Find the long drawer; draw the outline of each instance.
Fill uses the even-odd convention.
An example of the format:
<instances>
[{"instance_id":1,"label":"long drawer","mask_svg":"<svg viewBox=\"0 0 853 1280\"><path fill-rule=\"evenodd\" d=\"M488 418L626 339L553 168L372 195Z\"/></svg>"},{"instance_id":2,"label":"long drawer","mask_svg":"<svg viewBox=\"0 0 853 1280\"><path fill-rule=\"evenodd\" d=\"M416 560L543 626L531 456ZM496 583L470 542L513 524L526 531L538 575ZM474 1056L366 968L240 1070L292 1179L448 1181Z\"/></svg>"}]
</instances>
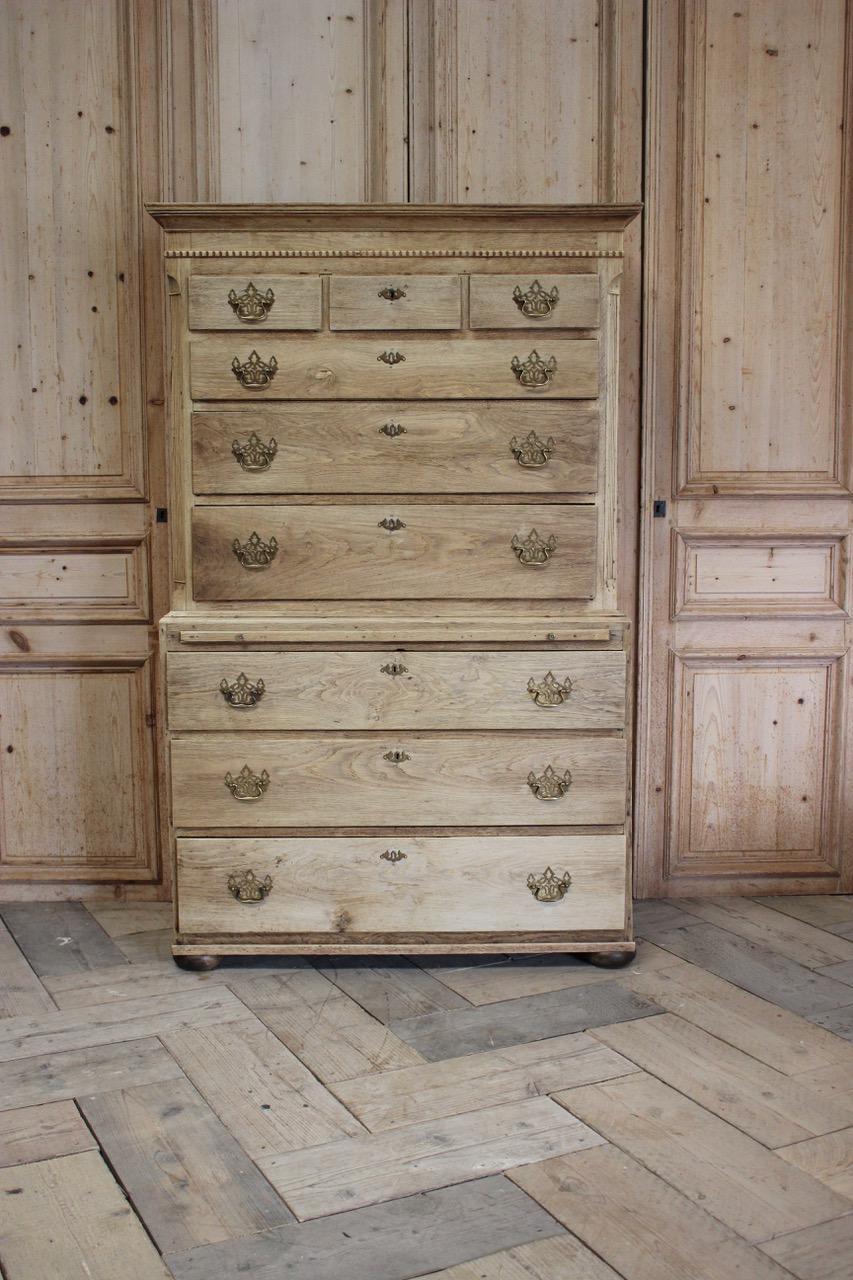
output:
<instances>
[{"instance_id":1,"label":"long drawer","mask_svg":"<svg viewBox=\"0 0 853 1280\"><path fill-rule=\"evenodd\" d=\"M448 403L331 402L283 404L279 407L206 410L192 414L193 488L197 494L357 493L593 493L598 488L597 465L599 428L597 406L564 400L534 404L489 401Z\"/></svg>"},{"instance_id":2,"label":"long drawer","mask_svg":"<svg viewBox=\"0 0 853 1280\"><path fill-rule=\"evenodd\" d=\"M544 397L593 398L598 395L598 340L522 334L509 338L462 336L452 339L397 336L392 339L379 334L339 337L282 336L259 332L253 340L243 333L197 335L190 343L191 390L194 399L309 399L528 398Z\"/></svg>"},{"instance_id":3,"label":"long drawer","mask_svg":"<svg viewBox=\"0 0 853 1280\"><path fill-rule=\"evenodd\" d=\"M330 599L591 599L595 591L596 509L586 505L436 505L405 503L390 509L373 505L216 506L195 508L193 515L193 570L195 599L244 601Z\"/></svg>"},{"instance_id":4,"label":"long drawer","mask_svg":"<svg viewBox=\"0 0 853 1280\"><path fill-rule=\"evenodd\" d=\"M369 735L297 734L286 735L196 734L174 737L171 750L174 820L178 827L361 826L619 825L625 821L625 742L620 738L495 733L435 734L389 732Z\"/></svg>"},{"instance_id":5,"label":"long drawer","mask_svg":"<svg viewBox=\"0 0 853 1280\"><path fill-rule=\"evenodd\" d=\"M181 933L250 934L417 932L619 931L625 927L626 859L623 835L425 837L403 830L381 838L294 838L178 839L177 846L178 925Z\"/></svg>"},{"instance_id":6,"label":"long drawer","mask_svg":"<svg viewBox=\"0 0 853 1280\"><path fill-rule=\"evenodd\" d=\"M625 661L623 652L475 651L370 651L169 653L167 663L169 722L172 730L233 730L500 729L621 729L625 720Z\"/></svg>"}]
</instances>

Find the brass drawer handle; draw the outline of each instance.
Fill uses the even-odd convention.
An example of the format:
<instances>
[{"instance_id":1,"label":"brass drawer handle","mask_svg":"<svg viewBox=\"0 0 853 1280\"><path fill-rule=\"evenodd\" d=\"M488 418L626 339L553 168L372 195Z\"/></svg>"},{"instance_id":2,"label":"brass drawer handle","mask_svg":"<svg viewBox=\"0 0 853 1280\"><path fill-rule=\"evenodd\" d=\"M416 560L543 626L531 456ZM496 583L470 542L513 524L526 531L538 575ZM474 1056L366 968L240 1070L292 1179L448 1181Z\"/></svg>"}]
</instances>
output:
<instances>
[{"instance_id":1,"label":"brass drawer handle","mask_svg":"<svg viewBox=\"0 0 853 1280\"><path fill-rule=\"evenodd\" d=\"M396 677L408 673L408 668L402 662L394 660L380 667L381 672L392 677Z\"/></svg>"},{"instance_id":2,"label":"brass drawer handle","mask_svg":"<svg viewBox=\"0 0 853 1280\"><path fill-rule=\"evenodd\" d=\"M396 438L408 432L406 426L390 421L379 428L378 431L390 438Z\"/></svg>"},{"instance_id":3,"label":"brass drawer handle","mask_svg":"<svg viewBox=\"0 0 853 1280\"><path fill-rule=\"evenodd\" d=\"M511 541L511 547L520 563L527 567L537 568L546 565L556 548L557 542L555 535L550 535L546 541L541 538L536 529L532 529L524 539L515 534Z\"/></svg>"},{"instance_id":4,"label":"brass drawer handle","mask_svg":"<svg viewBox=\"0 0 853 1280\"><path fill-rule=\"evenodd\" d=\"M535 320L542 320L550 317L555 306L559 299L559 292L556 286L549 291L544 288L538 280L534 280L527 291L523 292L519 285L513 289L513 299L522 314L527 318Z\"/></svg>"},{"instance_id":5,"label":"brass drawer handle","mask_svg":"<svg viewBox=\"0 0 853 1280\"><path fill-rule=\"evenodd\" d=\"M405 523L401 518L393 516L388 516L378 522L378 527L383 528L388 531L393 532L407 527Z\"/></svg>"},{"instance_id":6,"label":"brass drawer handle","mask_svg":"<svg viewBox=\"0 0 853 1280\"><path fill-rule=\"evenodd\" d=\"M227 679L223 678L218 687L226 703L237 709L253 709L261 699L265 691L265 682L260 678L254 682L250 681L244 672L241 672L233 683L229 684Z\"/></svg>"},{"instance_id":7,"label":"brass drawer handle","mask_svg":"<svg viewBox=\"0 0 853 1280\"><path fill-rule=\"evenodd\" d=\"M523 362L516 355L512 358L510 367L521 385L528 389L543 389L549 385L557 368L556 358L552 356L546 360L539 356L538 352L533 350Z\"/></svg>"},{"instance_id":8,"label":"brass drawer handle","mask_svg":"<svg viewBox=\"0 0 853 1280\"><path fill-rule=\"evenodd\" d=\"M564 897L572 882L571 874L567 873L559 877L549 865L541 876L529 875L527 879L527 886L536 900L545 903L552 903L560 900Z\"/></svg>"},{"instance_id":9,"label":"brass drawer handle","mask_svg":"<svg viewBox=\"0 0 853 1280\"><path fill-rule=\"evenodd\" d=\"M243 903L258 903L268 896L272 889L273 882L269 875L265 876L263 880L258 879L253 870L240 873L234 873L229 876L227 883L228 890L237 901Z\"/></svg>"},{"instance_id":10,"label":"brass drawer handle","mask_svg":"<svg viewBox=\"0 0 853 1280\"><path fill-rule=\"evenodd\" d=\"M572 781L572 776L568 769L560 775L549 764L541 775L536 775L532 770L527 777L527 784L537 799L544 801L553 801L562 798L568 790Z\"/></svg>"},{"instance_id":11,"label":"brass drawer handle","mask_svg":"<svg viewBox=\"0 0 853 1280\"><path fill-rule=\"evenodd\" d=\"M389 862L395 864L407 858L407 854L403 851L398 849L389 848L379 855L381 859Z\"/></svg>"},{"instance_id":12,"label":"brass drawer handle","mask_svg":"<svg viewBox=\"0 0 853 1280\"><path fill-rule=\"evenodd\" d=\"M531 677L528 682L527 687L528 694L536 705L545 708L552 708L563 704L569 697L573 687L571 679L567 678L563 681L558 681L553 672L549 670L546 675L540 682Z\"/></svg>"},{"instance_id":13,"label":"brass drawer handle","mask_svg":"<svg viewBox=\"0 0 853 1280\"><path fill-rule=\"evenodd\" d=\"M405 362L406 358L403 354L395 350L389 350L381 353L377 356L377 360L390 366L394 366L400 363Z\"/></svg>"},{"instance_id":14,"label":"brass drawer handle","mask_svg":"<svg viewBox=\"0 0 853 1280\"><path fill-rule=\"evenodd\" d=\"M268 470L277 452L277 441L272 437L268 444L264 444L257 433L252 432L246 442L235 439L232 443L232 452L244 471L251 472L260 472Z\"/></svg>"},{"instance_id":15,"label":"brass drawer handle","mask_svg":"<svg viewBox=\"0 0 853 1280\"><path fill-rule=\"evenodd\" d=\"M270 780L268 772L263 769L260 775L254 774L246 763L235 778L229 771L225 776L224 784L229 790L234 798L240 801L255 801L261 798L268 788Z\"/></svg>"},{"instance_id":16,"label":"brass drawer handle","mask_svg":"<svg viewBox=\"0 0 853 1280\"><path fill-rule=\"evenodd\" d=\"M390 750L383 754L383 759L389 762L397 764L405 762L412 758L405 750Z\"/></svg>"},{"instance_id":17,"label":"brass drawer handle","mask_svg":"<svg viewBox=\"0 0 853 1280\"><path fill-rule=\"evenodd\" d=\"M385 286L377 292L379 297L392 302L400 299L406 296L406 288L397 286Z\"/></svg>"},{"instance_id":18,"label":"brass drawer handle","mask_svg":"<svg viewBox=\"0 0 853 1280\"><path fill-rule=\"evenodd\" d=\"M278 366L275 355L271 356L268 362L263 361L256 350L252 350L247 360L241 364L239 357L235 356L231 366L235 376L239 383L247 389L253 390L264 389L271 384L276 374Z\"/></svg>"},{"instance_id":19,"label":"brass drawer handle","mask_svg":"<svg viewBox=\"0 0 853 1280\"><path fill-rule=\"evenodd\" d=\"M231 289L228 295L228 301L237 318L243 323L250 324L258 323L267 317L275 301L275 294L270 287L262 294L251 281L245 291L238 295L235 290Z\"/></svg>"},{"instance_id":20,"label":"brass drawer handle","mask_svg":"<svg viewBox=\"0 0 853 1280\"><path fill-rule=\"evenodd\" d=\"M277 554L278 544L275 537L271 536L268 542L263 541L255 530L253 531L246 543L241 543L236 536L232 543L232 550L235 556L243 567L249 570L260 570L268 567Z\"/></svg>"},{"instance_id":21,"label":"brass drawer handle","mask_svg":"<svg viewBox=\"0 0 853 1280\"><path fill-rule=\"evenodd\" d=\"M554 437L549 437L545 443L539 438L535 430L531 430L527 437L521 440L515 436L509 442L510 451L520 466L530 469L537 469L545 466L554 454L556 446L556 441Z\"/></svg>"}]
</instances>

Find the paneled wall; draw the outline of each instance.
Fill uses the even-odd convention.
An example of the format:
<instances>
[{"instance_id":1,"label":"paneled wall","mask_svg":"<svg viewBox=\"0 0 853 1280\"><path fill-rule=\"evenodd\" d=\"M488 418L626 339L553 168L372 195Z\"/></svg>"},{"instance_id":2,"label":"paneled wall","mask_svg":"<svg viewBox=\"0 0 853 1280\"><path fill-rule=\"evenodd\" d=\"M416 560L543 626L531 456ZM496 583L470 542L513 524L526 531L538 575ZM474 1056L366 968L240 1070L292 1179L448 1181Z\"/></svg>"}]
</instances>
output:
<instances>
[{"instance_id":1,"label":"paneled wall","mask_svg":"<svg viewBox=\"0 0 853 1280\"><path fill-rule=\"evenodd\" d=\"M845 726L849 720L849 405L845 273L849 272L850 25L851 0L427 0L9 0L0 10L0 241L3 421L0 462L0 896L163 895L156 782L154 624L166 606L163 471L162 275L156 225L142 213L143 200L646 201L644 265L639 221L623 263L620 479L625 502L619 537L625 612L635 617L640 582L637 825L638 881L642 893L853 888L850 809L844 876ZM653 498L667 502L666 517L652 517ZM640 451L641 382L646 444ZM640 352L643 277L645 350Z\"/></svg>"}]
</instances>

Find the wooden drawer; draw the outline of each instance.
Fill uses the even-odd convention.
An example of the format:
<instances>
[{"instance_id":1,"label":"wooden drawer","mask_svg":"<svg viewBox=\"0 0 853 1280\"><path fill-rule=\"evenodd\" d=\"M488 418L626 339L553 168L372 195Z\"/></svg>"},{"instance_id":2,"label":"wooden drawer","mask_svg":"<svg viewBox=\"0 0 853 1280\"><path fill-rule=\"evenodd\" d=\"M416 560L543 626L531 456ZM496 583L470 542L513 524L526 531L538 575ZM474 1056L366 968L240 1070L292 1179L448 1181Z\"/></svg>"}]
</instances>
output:
<instances>
[{"instance_id":1,"label":"wooden drawer","mask_svg":"<svg viewBox=\"0 0 853 1280\"><path fill-rule=\"evenodd\" d=\"M499 402L431 404L404 402L388 406L378 402L284 404L279 407L203 411L192 414L193 488L199 494L258 493L592 493L596 491L599 428L597 407L565 401L531 404Z\"/></svg>"},{"instance_id":2,"label":"wooden drawer","mask_svg":"<svg viewBox=\"0 0 853 1280\"><path fill-rule=\"evenodd\" d=\"M622 729L625 711L625 660L622 652L486 651L353 651L170 653L168 657L169 726L175 730L195 730L476 729Z\"/></svg>"},{"instance_id":3,"label":"wooden drawer","mask_svg":"<svg viewBox=\"0 0 853 1280\"><path fill-rule=\"evenodd\" d=\"M364 505L214 506L193 509L193 574L195 599L244 601L330 599L533 599L592 598L595 591L596 508L584 505L442 505L405 503L393 506ZM262 562L261 567L246 567L246 563Z\"/></svg>"},{"instance_id":4,"label":"wooden drawer","mask_svg":"<svg viewBox=\"0 0 853 1280\"><path fill-rule=\"evenodd\" d=\"M330 330L384 330L393 331L411 329L443 330L460 328L461 322L461 279L455 275L390 275L340 276L332 275L330 279Z\"/></svg>"},{"instance_id":5,"label":"wooden drawer","mask_svg":"<svg viewBox=\"0 0 853 1280\"><path fill-rule=\"evenodd\" d=\"M319 276L279 275L254 276L250 278L232 275L193 275L189 282L189 328L196 330L258 328L268 330L318 330L322 324L322 304L321 281Z\"/></svg>"},{"instance_id":6,"label":"wooden drawer","mask_svg":"<svg viewBox=\"0 0 853 1280\"><path fill-rule=\"evenodd\" d=\"M295 734L284 735L194 734L173 738L171 750L174 822L183 828L264 827L575 825L623 824L625 817L625 742L620 738L495 733L431 734L390 732L365 735ZM537 799L535 789L565 792L552 799ZM255 799L236 799L231 788L252 793Z\"/></svg>"},{"instance_id":7,"label":"wooden drawer","mask_svg":"<svg viewBox=\"0 0 853 1280\"><path fill-rule=\"evenodd\" d=\"M425 837L403 830L368 838L299 838L180 839L177 843L178 926L183 934L366 933L514 932L548 930L590 932L621 931L625 926L626 864L625 839L623 835ZM540 901L528 885L528 876L539 882L549 866L559 882L552 901ZM250 893L248 873L263 884L269 876L270 890L260 902L248 903L235 899L234 893ZM562 897L557 896L567 873L571 880ZM396 861L384 856L393 850Z\"/></svg>"},{"instance_id":8,"label":"wooden drawer","mask_svg":"<svg viewBox=\"0 0 853 1280\"><path fill-rule=\"evenodd\" d=\"M491 275L473 275L470 280L470 325L471 329L544 328L597 328L599 324L599 282L597 274L519 275Z\"/></svg>"},{"instance_id":9,"label":"wooden drawer","mask_svg":"<svg viewBox=\"0 0 853 1280\"><path fill-rule=\"evenodd\" d=\"M527 334L511 338L460 336L454 339L400 337L393 340L378 334L337 338L299 336L287 339L264 333L251 340L245 334L199 335L190 344L191 386L194 399L306 399L533 398L540 397L595 398L598 394L598 340L549 337L542 341ZM524 378L536 377L537 360L546 365L556 362L546 384L527 387L515 374L513 360Z\"/></svg>"}]
</instances>

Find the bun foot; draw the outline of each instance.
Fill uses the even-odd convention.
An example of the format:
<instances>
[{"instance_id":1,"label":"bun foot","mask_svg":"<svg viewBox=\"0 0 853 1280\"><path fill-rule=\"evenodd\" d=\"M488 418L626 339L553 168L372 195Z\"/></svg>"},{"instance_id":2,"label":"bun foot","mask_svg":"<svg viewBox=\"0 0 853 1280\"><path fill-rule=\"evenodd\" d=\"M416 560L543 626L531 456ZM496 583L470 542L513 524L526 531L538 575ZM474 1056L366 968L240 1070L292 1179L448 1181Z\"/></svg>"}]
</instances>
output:
<instances>
[{"instance_id":1,"label":"bun foot","mask_svg":"<svg viewBox=\"0 0 853 1280\"><path fill-rule=\"evenodd\" d=\"M195 971L211 971L217 968L222 960L220 955L205 955L176 954L172 956L176 965L184 970Z\"/></svg>"},{"instance_id":2,"label":"bun foot","mask_svg":"<svg viewBox=\"0 0 853 1280\"><path fill-rule=\"evenodd\" d=\"M606 969L624 967L633 961L636 954L634 950L624 949L625 950L594 952L586 953L585 957L590 964Z\"/></svg>"}]
</instances>

